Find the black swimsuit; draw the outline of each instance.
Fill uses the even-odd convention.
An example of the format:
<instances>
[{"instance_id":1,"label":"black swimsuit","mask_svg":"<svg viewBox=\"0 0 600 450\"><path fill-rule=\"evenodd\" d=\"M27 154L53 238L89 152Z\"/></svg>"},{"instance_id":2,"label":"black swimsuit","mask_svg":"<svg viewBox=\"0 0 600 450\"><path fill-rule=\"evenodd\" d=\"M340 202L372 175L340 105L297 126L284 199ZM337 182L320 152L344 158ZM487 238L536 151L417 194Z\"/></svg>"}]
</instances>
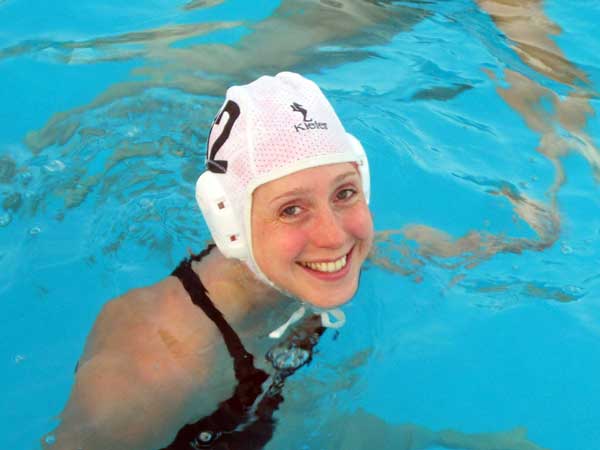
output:
<instances>
[{"instance_id":1,"label":"black swimsuit","mask_svg":"<svg viewBox=\"0 0 600 450\"><path fill-rule=\"evenodd\" d=\"M233 360L235 377L238 383L232 396L221 403L216 411L194 423L186 425L178 432L173 442L162 450L186 450L206 448L224 450L258 450L263 448L271 438L274 432L275 422L273 415L283 400L281 392L286 378L311 360L313 348L324 331L318 315L310 316L286 341L269 350L267 358L273 365L276 371L272 375L254 366L254 356L246 351L239 337L210 299L204 286L191 267L192 261L198 261L208 254L214 246L210 246L204 251L181 262L171 275L178 277L192 300L217 326L223 337L228 351ZM263 384L268 378L272 379L270 386L264 392Z\"/></svg>"}]
</instances>

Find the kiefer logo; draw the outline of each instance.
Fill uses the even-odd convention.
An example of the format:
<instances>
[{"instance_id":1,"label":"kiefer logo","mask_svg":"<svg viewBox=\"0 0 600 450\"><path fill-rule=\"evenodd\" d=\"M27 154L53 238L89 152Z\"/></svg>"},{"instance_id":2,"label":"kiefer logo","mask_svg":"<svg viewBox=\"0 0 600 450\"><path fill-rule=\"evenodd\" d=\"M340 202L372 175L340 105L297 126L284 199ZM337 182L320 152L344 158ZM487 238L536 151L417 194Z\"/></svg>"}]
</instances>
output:
<instances>
[{"instance_id":1,"label":"kiefer logo","mask_svg":"<svg viewBox=\"0 0 600 450\"><path fill-rule=\"evenodd\" d=\"M305 131L317 129L328 129L327 122L320 122L316 121L311 118L308 118L308 111L301 105L295 102L289 106L293 111L302 114L302 121L294 126L296 132L300 132Z\"/></svg>"}]
</instances>

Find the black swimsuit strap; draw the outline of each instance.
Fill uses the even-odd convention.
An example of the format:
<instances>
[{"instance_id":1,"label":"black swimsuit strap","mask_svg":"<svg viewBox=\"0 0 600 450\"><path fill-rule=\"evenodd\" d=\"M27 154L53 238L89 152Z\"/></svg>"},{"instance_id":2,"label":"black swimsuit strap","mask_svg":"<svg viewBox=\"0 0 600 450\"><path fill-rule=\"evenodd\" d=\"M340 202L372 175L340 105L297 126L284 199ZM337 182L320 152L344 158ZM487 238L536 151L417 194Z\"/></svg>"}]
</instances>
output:
<instances>
[{"instance_id":1,"label":"black swimsuit strap","mask_svg":"<svg viewBox=\"0 0 600 450\"><path fill-rule=\"evenodd\" d=\"M189 294L193 303L202 309L205 314L215 323L222 335L229 353L234 361L234 367L236 379L240 381L248 376L252 376L254 370L253 355L248 352L243 345L239 337L210 299L206 289L200 279L192 269L191 265L192 261L199 261L211 251L214 245L211 245L199 254L183 260L179 265L171 274L181 280L184 287Z\"/></svg>"},{"instance_id":2,"label":"black swimsuit strap","mask_svg":"<svg viewBox=\"0 0 600 450\"><path fill-rule=\"evenodd\" d=\"M257 403L257 400L263 392L263 383L270 377L266 372L255 367L253 355L247 352L238 336L209 298L206 288L191 267L191 261L199 261L211 251L213 244L202 252L183 261L172 274L180 279L194 304L201 308L216 325L223 336L229 353L234 361L234 371L238 383L232 396L219 404L219 408L210 415L182 427L171 444L161 450L185 450L207 448L215 450L260 450L268 443L273 434L275 426L274 414L283 400L281 393L285 379L300 367L310 362L312 351L324 329L320 324L320 317L316 316L309 317L305 322L307 329L293 333L287 345L296 345L308 353L308 357L297 367L291 370L281 370L276 373L268 390Z\"/></svg>"},{"instance_id":3,"label":"black swimsuit strap","mask_svg":"<svg viewBox=\"0 0 600 450\"><path fill-rule=\"evenodd\" d=\"M219 408L210 415L194 423L189 424L182 427L171 444L163 450L177 450L195 448L218 448L226 442L213 442L223 433L230 433L243 424L248 422L250 409L262 392L262 385L268 377L267 373L254 367L254 356L246 350L239 337L210 299L206 288L191 267L192 261L199 261L211 251L214 244L199 254L183 260L171 274L179 279L190 296L193 303L202 309L205 314L215 323L222 335L229 353L234 363L234 372L238 383L232 396L219 404ZM206 441L200 440L202 433L207 437ZM267 435L272 435L272 429Z\"/></svg>"}]
</instances>

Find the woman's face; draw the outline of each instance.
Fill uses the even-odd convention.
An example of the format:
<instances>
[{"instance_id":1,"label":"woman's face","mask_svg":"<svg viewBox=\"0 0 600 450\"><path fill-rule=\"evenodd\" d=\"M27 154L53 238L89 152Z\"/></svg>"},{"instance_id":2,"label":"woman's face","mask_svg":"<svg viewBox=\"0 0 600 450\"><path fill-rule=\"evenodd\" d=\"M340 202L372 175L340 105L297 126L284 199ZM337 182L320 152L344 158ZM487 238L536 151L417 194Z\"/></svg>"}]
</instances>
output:
<instances>
[{"instance_id":1,"label":"woman's face","mask_svg":"<svg viewBox=\"0 0 600 450\"><path fill-rule=\"evenodd\" d=\"M252 220L253 251L256 262L265 275L280 288L297 297L321 308L333 308L351 299L357 289L360 269L370 250L373 239L373 227L371 215L362 191L361 178L353 163L339 163L303 170L259 186L253 193Z\"/></svg>"}]
</instances>

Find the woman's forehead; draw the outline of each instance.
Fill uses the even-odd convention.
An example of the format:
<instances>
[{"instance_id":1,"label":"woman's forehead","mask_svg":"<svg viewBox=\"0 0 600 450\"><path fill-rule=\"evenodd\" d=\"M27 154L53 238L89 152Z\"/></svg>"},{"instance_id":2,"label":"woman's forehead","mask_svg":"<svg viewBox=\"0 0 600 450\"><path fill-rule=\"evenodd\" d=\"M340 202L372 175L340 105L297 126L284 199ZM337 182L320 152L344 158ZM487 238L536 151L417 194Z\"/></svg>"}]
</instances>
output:
<instances>
[{"instance_id":1,"label":"woman's forehead","mask_svg":"<svg viewBox=\"0 0 600 450\"><path fill-rule=\"evenodd\" d=\"M354 163L339 163L319 166L302 170L271 181L260 186L255 190L254 195L255 201L258 197L272 201L280 197L314 191L317 187L333 185L355 176L359 176L359 172Z\"/></svg>"},{"instance_id":2,"label":"woman's forehead","mask_svg":"<svg viewBox=\"0 0 600 450\"><path fill-rule=\"evenodd\" d=\"M270 196L276 196L284 194L289 190L304 190L309 191L318 185L325 185L334 184L344 179L359 174L354 163L344 163L330 164L302 170L268 182L258 187L255 192L261 194L266 194Z\"/></svg>"}]
</instances>

